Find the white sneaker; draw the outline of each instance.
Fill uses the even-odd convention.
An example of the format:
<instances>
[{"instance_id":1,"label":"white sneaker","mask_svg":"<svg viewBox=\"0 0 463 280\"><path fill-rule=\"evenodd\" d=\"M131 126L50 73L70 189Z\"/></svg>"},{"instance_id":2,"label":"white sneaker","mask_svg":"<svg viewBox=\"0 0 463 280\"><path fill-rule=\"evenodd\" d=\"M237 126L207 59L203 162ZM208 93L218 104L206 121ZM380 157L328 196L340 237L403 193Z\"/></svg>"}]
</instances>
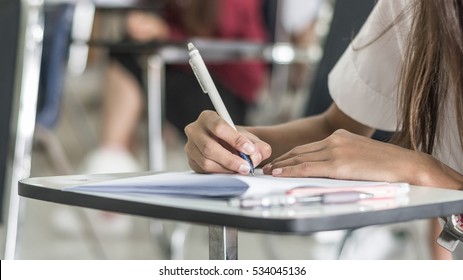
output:
<instances>
[{"instance_id":1,"label":"white sneaker","mask_svg":"<svg viewBox=\"0 0 463 280\"><path fill-rule=\"evenodd\" d=\"M84 160L81 165L79 173L84 174L97 174L110 173L131 172L135 172L143 170L140 165L133 155L129 152L121 149L99 148L88 155Z\"/></svg>"}]
</instances>

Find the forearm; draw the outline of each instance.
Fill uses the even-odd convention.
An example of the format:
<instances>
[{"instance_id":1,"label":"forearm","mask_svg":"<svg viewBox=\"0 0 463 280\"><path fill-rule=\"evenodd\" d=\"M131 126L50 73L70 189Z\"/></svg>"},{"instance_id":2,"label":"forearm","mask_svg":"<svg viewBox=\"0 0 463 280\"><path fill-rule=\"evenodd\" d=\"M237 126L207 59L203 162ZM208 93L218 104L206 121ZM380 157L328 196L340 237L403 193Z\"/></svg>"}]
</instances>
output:
<instances>
[{"instance_id":1,"label":"forearm","mask_svg":"<svg viewBox=\"0 0 463 280\"><path fill-rule=\"evenodd\" d=\"M249 131L257 136L262 140L268 143L272 148L272 155L271 160L287 152L297 146L322 140L329 136L338 129L344 129L356 134L366 136L371 136L374 130L352 119L344 113L333 103L325 112L319 115L296 120L288 123L278 125L263 127L246 127Z\"/></svg>"}]
</instances>

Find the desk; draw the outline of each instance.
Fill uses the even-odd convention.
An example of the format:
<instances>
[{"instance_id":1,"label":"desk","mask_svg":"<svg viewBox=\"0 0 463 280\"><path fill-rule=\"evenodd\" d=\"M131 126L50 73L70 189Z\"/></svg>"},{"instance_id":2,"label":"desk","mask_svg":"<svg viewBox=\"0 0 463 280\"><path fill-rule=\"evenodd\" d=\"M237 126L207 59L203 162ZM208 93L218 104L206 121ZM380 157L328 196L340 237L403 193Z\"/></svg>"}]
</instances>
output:
<instances>
[{"instance_id":1,"label":"desk","mask_svg":"<svg viewBox=\"0 0 463 280\"><path fill-rule=\"evenodd\" d=\"M250 231L297 234L301 235L324 231L343 229L352 229L366 226L401 222L419 219L425 219L459 213L463 213L463 192L451 190L412 186L406 199L395 201L381 200L376 203L364 204L322 205L293 207L267 210L257 209L246 210L230 205L224 200L185 198L171 196L130 194L80 193L61 191L65 187L101 181L153 174L153 172L109 174L95 175L78 175L30 178L21 180L19 184L19 195L24 197L63 204L117 212L134 215L209 225L209 259L237 259L238 255L237 243L238 239L238 229Z\"/></svg>"}]
</instances>

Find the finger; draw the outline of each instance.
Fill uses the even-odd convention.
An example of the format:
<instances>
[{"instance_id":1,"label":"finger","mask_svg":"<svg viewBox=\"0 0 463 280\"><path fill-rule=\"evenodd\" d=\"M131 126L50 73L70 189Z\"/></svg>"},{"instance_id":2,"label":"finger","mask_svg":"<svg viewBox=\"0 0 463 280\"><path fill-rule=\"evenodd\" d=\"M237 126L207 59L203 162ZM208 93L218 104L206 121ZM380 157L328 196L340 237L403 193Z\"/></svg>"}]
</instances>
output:
<instances>
[{"instance_id":1,"label":"finger","mask_svg":"<svg viewBox=\"0 0 463 280\"><path fill-rule=\"evenodd\" d=\"M322 141L319 141L300 146L294 148L290 151L277 158L275 158L272 162L272 164L276 162L280 162L289 158L294 157L300 154L317 152L326 149L327 145L326 141L324 140L320 140Z\"/></svg>"},{"instance_id":2,"label":"finger","mask_svg":"<svg viewBox=\"0 0 463 280\"><path fill-rule=\"evenodd\" d=\"M185 151L187 152L190 166L193 170L199 173L210 173L214 172L221 173L227 172L228 171L218 164L216 164L212 161L206 163L200 164L203 162L207 161L207 159L204 159L202 154L197 148L194 144L187 143L185 147Z\"/></svg>"},{"instance_id":3,"label":"finger","mask_svg":"<svg viewBox=\"0 0 463 280\"><path fill-rule=\"evenodd\" d=\"M259 140L259 142L254 142L255 148L255 152L252 154L250 156L254 166L259 166L261 162L267 159L271 156L272 152L271 146L268 144L264 142Z\"/></svg>"},{"instance_id":4,"label":"finger","mask_svg":"<svg viewBox=\"0 0 463 280\"><path fill-rule=\"evenodd\" d=\"M221 118L217 117L218 118L211 118L211 122L207 123L205 129L207 129L211 135L220 139L238 151L242 152L248 155L252 155L256 150L254 143L247 137L243 134L239 132L234 128L232 127Z\"/></svg>"},{"instance_id":5,"label":"finger","mask_svg":"<svg viewBox=\"0 0 463 280\"><path fill-rule=\"evenodd\" d=\"M276 177L321 177L332 178L330 170L331 170L331 161L319 161L317 162L305 162L300 164L287 166L273 169L271 174Z\"/></svg>"},{"instance_id":6,"label":"finger","mask_svg":"<svg viewBox=\"0 0 463 280\"><path fill-rule=\"evenodd\" d=\"M271 169L273 169L288 166L292 166L301 164L305 162L312 162L327 161L332 159L332 156L328 149L324 149L318 151L300 154L295 154L294 156L284 159L277 161L273 161L271 165Z\"/></svg>"},{"instance_id":7,"label":"finger","mask_svg":"<svg viewBox=\"0 0 463 280\"><path fill-rule=\"evenodd\" d=\"M208 171L206 170L198 164L194 160L190 158L189 161L189 165L193 171L197 172L198 173L235 173L235 172L225 169L221 166L217 164L215 165L216 169L215 167L214 169L212 165L215 163L211 162L210 168L212 169Z\"/></svg>"},{"instance_id":8,"label":"finger","mask_svg":"<svg viewBox=\"0 0 463 280\"><path fill-rule=\"evenodd\" d=\"M201 173L235 173L235 171L231 170L215 161L204 157L203 153L194 145L192 146L194 146L189 152L190 157L189 159L189 163L193 170L198 172Z\"/></svg>"},{"instance_id":9,"label":"finger","mask_svg":"<svg viewBox=\"0 0 463 280\"><path fill-rule=\"evenodd\" d=\"M237 172L243 174L248 174L250 171L250 167L247 161L225 148L213 139L209 137L204 136L199 139L199 141L195 144L197 148L193 149L190 155L199 166L204 170L211 172L222 172L229 171ZM201 141L201 138L207 138L203 141Z\"/></svg>"}]
</instances>

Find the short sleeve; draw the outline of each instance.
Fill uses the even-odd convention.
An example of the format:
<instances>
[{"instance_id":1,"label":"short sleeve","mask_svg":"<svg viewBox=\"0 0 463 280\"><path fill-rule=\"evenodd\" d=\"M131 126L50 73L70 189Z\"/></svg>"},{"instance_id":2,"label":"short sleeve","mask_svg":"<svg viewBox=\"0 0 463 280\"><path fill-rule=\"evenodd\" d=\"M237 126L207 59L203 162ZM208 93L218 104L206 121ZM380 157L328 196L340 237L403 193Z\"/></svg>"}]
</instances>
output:
<instances>
[{"instance_id":1,"label":"short sleeve","mask_svg":"<svg viewBox=\"0 0 463 280\"><path fill-rule=\"evenodd\" d=\"M390 131L396 130L398 108L397 95L399 79L403 61L405 39L410 27L410 21L405 13L406 1L383 1L378 2L364 25L356 37L346 50L329 75L328 82L329 91L334 101L341 110L355 120L370 127Z\"/></svg>"}]
</instances>

